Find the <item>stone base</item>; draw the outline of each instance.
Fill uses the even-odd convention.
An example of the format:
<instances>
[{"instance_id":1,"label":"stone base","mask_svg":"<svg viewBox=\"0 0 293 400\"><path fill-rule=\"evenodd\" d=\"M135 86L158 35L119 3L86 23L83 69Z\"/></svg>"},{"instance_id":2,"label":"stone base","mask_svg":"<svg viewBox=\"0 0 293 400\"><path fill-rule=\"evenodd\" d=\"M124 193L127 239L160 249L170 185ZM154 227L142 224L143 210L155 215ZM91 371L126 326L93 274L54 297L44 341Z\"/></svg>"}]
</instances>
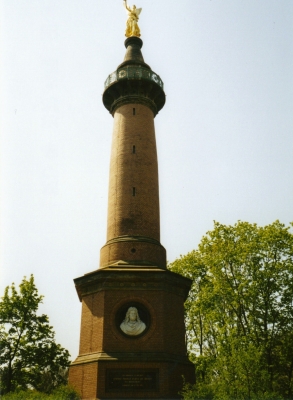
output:
<instances>
[{"instance_id":1,"label":"stone base","mask_svg":"<svg viewBox=\"0 0 293 400\"><path fill-rule=\"evenodd\" d=\"M81 394L82 398L87 400L102 399L168 399L168 400L181 398L180 393L183 383L183 375L186 382L194 382L194 366L191 362L182 363L175 361L149 361L145 362L131 361L116 361L118 360L99 361L77 364L78 360L70 366L69 379L72 386Z\"/></svg>"},{"instance_id":2,"label":"stone base","mask_svg":"<svg viewBox=\"0 0 293 400\"><path fill-rule=\"evenodd\" d=\"M183 384L183 375L186 382L195 383L194 365L187 358L186 353L184 315L184 303L191 284L190 280L172 272L152 266L145 267L123 264L100 269L75 280L76 288L82 303L82 314L79 357L71 364L69 371L69 382L82 395L82 399L177 399ZM127 310L135 307L144 326L144 330L135 336L129 336L121 329Z\"/></svg>"}]
</instances>

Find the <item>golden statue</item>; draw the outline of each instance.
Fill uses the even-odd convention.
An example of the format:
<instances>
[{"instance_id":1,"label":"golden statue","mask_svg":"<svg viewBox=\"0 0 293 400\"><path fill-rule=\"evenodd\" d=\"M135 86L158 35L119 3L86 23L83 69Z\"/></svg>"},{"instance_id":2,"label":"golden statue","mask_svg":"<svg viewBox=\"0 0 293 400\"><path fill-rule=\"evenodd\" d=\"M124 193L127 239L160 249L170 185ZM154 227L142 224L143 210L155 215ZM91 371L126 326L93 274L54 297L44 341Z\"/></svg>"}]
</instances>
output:
<instances>
[{"instance_id":1,"label":"golden statue","mask_svg":"<svg viewBox=\"0 0 293 400\"><path fill-rule=\"evenodd\" d=\"M128 12L128 17L126 25L126 29L125 36L128 37L135 36L140 37L140 30L138 24L139 16L141 12L142 8L137 8L134 4L131 9L127 4L127 0L124 0L123 3L125 7Z\"/></svg>"}]
</instances>

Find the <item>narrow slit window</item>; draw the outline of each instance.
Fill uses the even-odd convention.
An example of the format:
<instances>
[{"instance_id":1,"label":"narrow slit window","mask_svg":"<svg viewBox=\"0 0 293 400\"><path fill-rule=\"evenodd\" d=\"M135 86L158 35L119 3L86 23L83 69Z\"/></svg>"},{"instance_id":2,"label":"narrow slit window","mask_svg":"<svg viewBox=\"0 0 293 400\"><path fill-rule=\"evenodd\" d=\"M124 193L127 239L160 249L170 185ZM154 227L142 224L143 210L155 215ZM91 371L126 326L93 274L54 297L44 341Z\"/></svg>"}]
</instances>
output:
<instances>
[{"instance_id":1,"label":"narrow slit window","mask_svg":"<svg viewBox=\"0 0 293 400\"><path fill-rule=\"evenodd\" d=\"M133 115L136 115L136 110L137 109L133 108Z\"/></svg>"},{"instance_id":2,"label":"narrow slit window","mask_svg":"<svg viewBox=\"0 0 293 400\"><path fill-rule=\"evenodd\" d=\"M136 189L137 188L133 187L133 196L137 195L136 194Z\"/></svg>"},{"instance_id":3,"label":"narrow slit window","mask_svg":"<svg viewBox=\"0 0 293 400\"><path fill-rule=\"evenodd\" d=\"M133 144L132 153L135 154L136 150L135 144L134 146Z\"/></svg>"}]
</instances>

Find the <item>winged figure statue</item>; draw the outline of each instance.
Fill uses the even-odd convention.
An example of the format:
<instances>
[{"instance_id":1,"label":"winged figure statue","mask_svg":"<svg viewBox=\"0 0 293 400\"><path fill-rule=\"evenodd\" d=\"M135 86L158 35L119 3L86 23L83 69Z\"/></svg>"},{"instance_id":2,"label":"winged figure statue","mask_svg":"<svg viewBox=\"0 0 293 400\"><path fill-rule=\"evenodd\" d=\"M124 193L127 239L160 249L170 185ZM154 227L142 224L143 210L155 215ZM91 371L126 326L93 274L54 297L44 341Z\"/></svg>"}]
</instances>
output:
<instances>
[{"instance_id":1,"label":"winged figure statue","mask_svg":"<svg viewBox=\"0 0 293 400\"><path fill-rule=\"evenodd\" d=\"M123 3L127 11L128 17L126 25L125 37L137 36L140 37L140 29L138 25L139 16L142 10L142 8L138 8L134 5L133 4L132 8L127 5L127 0L124 0Z\"/></svg>"}]
</instances>

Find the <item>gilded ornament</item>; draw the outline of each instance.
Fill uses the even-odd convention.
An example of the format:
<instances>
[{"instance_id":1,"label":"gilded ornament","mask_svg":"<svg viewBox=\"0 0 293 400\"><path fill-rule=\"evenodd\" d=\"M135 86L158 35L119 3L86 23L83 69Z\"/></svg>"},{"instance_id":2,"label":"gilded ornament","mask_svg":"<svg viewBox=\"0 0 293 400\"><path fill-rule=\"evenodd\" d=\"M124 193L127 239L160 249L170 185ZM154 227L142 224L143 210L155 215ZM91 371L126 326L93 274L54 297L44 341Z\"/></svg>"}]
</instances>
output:
<instances>
[{"instance_id":1,"label":"gilded ornament","mask_svg":"<svg viewBox=\"0 0 293 400\"><path fill-rule=\"evenodd\" d=\"M142 8L137 8L134 4L131 9L127 4L127 0L124 0L123 3L127 11L128 17L127 21L126 26L125 36L128 37L135 36L140 37L140 29L138 25L139 16L141 12Z\"/></svg>"}]
</instances>

